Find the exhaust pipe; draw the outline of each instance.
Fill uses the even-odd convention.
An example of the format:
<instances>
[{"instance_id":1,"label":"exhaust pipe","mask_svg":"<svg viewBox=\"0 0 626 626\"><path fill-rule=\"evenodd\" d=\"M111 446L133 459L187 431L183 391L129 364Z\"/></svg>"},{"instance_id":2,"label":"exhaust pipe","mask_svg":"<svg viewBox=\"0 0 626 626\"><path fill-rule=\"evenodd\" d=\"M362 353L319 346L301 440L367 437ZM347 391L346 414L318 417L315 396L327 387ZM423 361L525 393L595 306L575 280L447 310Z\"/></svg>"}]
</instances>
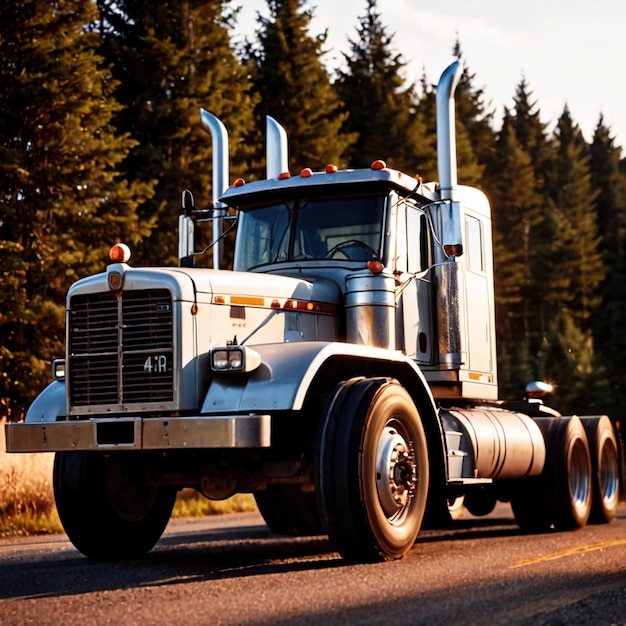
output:
<instances>
[{"instance_id":1,"label":"exhaust pipe","mask_svg":"<svg viewBox=\"0 0 626 626\"><path fill-rule=\"evenodd\" d=\"M222 218L226 211L226 205L218 200L228 187L229 172L228 157L228 134L224 125L217 117L201 108L201 120L206 130L211 134L213 150L212 155L212 167L213 171L212 184L212 203L214 211L213 224L213 269L219 269L221 260L221 244L219 240L222 230Z\"/></svg>"},{"instance_id":2,"label":"exhaust pipe","mask_svg":"<svg viewBox=\"0 0 626 626\"><path fill-rule=\"evenodd\" d=\"M288 144L286 131L275 119L270 116L266 116L266 179L272 179L277 178L282 173L288 171Z\"/></svg>"},{"instance_id":3,"label":"exhaust pipe","mask_svg":"<svg viewBox=\"0 0 626 626\"><path fill-rule=\"evenodd\" d=\"M441 76L436 89L437 144L438 168L441 200L455 201L454 192L457 182L456 136L455 129L455 106L454 93L462 73L462 69L459 61L455 61L445 69Z\"/></svg>"},{"instance_id":4,"label":"exhaust pipe","mask_svg":"<svg viewBox=\"0 0 626 626\"><path fill-rule=\"evenodd\" d=\"M463 254L461 210L457 190L457 172L454 93L462 72L460 64L457 60L446 68L442 74L436 89L437 137L437 149L440 202L436 203L440 218L442 252L444 256L434 267L435 298L437 314L437 331L439 365L445 369L456 370L467 361L467 339L465 333L465 319L466 321L464 275L461 265L455 259Z\"/></svg>"}]
</instances>

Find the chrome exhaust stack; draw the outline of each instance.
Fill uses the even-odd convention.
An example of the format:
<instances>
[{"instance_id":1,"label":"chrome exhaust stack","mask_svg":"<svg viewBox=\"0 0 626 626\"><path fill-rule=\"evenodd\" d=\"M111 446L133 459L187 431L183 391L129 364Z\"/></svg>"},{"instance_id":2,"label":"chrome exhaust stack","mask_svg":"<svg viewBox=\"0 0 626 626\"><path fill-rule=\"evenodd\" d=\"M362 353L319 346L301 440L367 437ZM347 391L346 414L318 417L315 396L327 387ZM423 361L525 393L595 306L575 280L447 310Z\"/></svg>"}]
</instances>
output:
<instances>
[{"instance_id":1,"label":"chrome exhaust stack","mask_svg":"<svg viewBox=\"0 0 626 626\"><path fill-rule=\"evenodd\" d=\"M446 369L456 370L467 361L466 317L464 275L462 264L455 262L463 253L461 209L457 196L457 172L454 93L462 72L461 64L457 61L450 65L443 71L436 89L437 135L437 148L439 183L438 190L440 199L431 210L436 216L434 222L438 225L440 246L436 253L437 262L433 268L437 317L437 342L439 365Z\"/></svg>"},{"instance_id":2,"label":"chrome exhaust stack","mask_svg":"<svg viewBox=\"0 0 626 626\"><path fill-rule=\"evenodd\" d=\"M228 134L224 125L217 117L201 108L201 119L205 128L211 135L213 148L212 153L212 199L213 215L212 219L213 233L213 267L219 270L222 253L222 247L220 239L222 231L222 219L226 213L227 206L218 200L227 189L229 185L228 140Z\"/></svg>"},{"instance_id":3,"label":"chrome exhaust stack","mask_svg":"<svg viewBox=\"0 0 626 626\"><path fill-rule=\"evenodd\" d=\"M436 91L437 139L437 151L440 192L442 200L454 201L455 190L457 183L456 137L455 126L455 106L454 93L462 73L462 68L458 60L445 69L440 78Z\"/></svg>"},{"instance_id":4,"label":"chrome exhaust stack","mask_svg":"<svg viewBox=\"0 0 626 626\"><path fill-rule=\"evenodd\" d=\"M266 179L278 178L281 173L288 171L288 144L286 130L273 118L267 115L266 120Z\"/></svg>"},{"instance_id":5,"label":"chrome exhaust stack","mask_svg":"<svg viewBox=\"0 0 626 626\"><path fill-rule=\"evenodd\" d=\"M437 150L439 181L438 189L442 203L441 208L443 250L447 258L459 256L463 253L460 213L460 208L457 201L457 170L454 93L462 72L461 64L457 61L446 68L442 74L436 89L437 135Z\"/></svg>"}]
</instances>

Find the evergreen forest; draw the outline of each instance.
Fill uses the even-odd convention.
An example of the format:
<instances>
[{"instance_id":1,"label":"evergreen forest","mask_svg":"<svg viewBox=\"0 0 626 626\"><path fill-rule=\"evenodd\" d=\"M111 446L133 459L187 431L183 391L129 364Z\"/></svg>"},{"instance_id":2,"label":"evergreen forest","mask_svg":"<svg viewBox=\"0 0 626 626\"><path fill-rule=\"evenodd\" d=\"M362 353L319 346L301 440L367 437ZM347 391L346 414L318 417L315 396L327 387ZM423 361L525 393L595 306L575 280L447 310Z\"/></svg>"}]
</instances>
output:
<instances>
[{"instance_id":1,"label":"evergreen forest","mask_svg":"<svg viewBox=\"0 0 626 626\"><path fill-rule=\"evenodd\" d=\"M362 14L355 17L354 38L346 42L343 69L331 71L325 64L326 33L312 33L313 6L304 0L267 0L268 17L258 16L254 41L235 41L238 13L236 0L55 0L2 0L0 12L0 419L19 420L34 397L49 381L51 360L64 355L65 294L73 280L105 269L110 245L122 240L132 246L134 265L173 264L177 255L176 227L182 189L192 189L200 206L211 202L211 140L199 122L201 106L218 116L229 130L231 181L240 176L250 180L264 176L265 115L273 115L289 132L291 172L327 165L368 167L374 158L426 180L437 180L434 78L405 76L405 65L376 0L363 0ZM451 59L460 58L464 71L456 93L458 182L483 189L491 201L493 216L500 397L521 399L526 382L540 378L555 384L548 401L563 413L606 413L619 419L626 406L626 168L608 120L600 116L589 143L566 107L548 129L528 81L519 81L509 110L493 111L486 91L464 57L460 41L450 41Z\"/></svg>"}]
</instances>

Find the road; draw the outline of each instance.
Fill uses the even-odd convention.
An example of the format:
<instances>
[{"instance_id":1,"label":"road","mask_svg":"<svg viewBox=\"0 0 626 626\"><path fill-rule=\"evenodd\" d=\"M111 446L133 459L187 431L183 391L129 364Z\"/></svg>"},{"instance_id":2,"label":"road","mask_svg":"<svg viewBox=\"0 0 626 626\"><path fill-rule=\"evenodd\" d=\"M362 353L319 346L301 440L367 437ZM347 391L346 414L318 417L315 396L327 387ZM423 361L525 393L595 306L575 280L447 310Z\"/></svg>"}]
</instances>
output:
<instances>
[{"instance_id":1,"label":"road","mask_svg":"<svg viewBox=\"0 0 626 626\"><path fill-rule=\"evenodd\" d=\"M0 625L21 624L141 624L230 625L343 624L525 624L626 624L626 505L621 504L616 521L608 525L592 526L571 533L520 534L506 505L499 506L490 518L460 520L453 530L422 532L413 550L402 561L354 566L341 560L324 537L288 538L272 534L255 513L172 521L156 548L144 559L102 564L86 559L73 548L64 535L0 540Z\"/></svg>"}]
</instances>

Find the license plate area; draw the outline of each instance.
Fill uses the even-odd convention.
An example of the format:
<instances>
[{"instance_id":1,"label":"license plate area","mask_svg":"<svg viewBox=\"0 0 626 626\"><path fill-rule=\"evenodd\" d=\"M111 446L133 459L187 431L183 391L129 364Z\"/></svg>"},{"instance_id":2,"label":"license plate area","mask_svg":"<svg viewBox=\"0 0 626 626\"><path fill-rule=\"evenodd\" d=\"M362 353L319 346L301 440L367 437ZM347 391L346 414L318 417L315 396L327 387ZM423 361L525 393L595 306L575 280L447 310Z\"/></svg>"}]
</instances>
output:
<instances>
[{"instance_id":1,"label":"license plate area","mask_svg":"<svg viewBox=\"0 0 626 626\"><path fill-rule=\"evenodd\" d=\"M134 447L140 443L141 425L141 418L114 418L112 419L99 420L95 422L96 438L95 436L97 446L105 448L112 447Z\"/></svg>"}]
</instances>

